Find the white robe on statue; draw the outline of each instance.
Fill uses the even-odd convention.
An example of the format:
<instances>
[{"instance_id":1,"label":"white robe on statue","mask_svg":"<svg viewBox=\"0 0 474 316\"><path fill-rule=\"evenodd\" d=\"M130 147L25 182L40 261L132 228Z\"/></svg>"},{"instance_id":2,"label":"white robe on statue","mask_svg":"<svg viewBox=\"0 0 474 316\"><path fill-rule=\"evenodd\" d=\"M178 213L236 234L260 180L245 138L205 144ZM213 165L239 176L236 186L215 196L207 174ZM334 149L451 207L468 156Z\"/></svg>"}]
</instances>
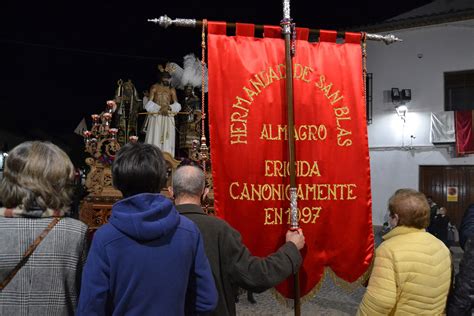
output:
<instances>
[{"instance_id":1,"label":"white robe on statue","mask_svg":"<svg viewBox=\"0 0 474 316\"><path fill-rule=\"evenodd\" d=\"M157 114L152 115L148 115L148 119L146 131L145 143L153 144L159 147L163 151L170 153L174 158L175 152L175 139L176 129L174 115L181 110L181 105L177 102L170 105L171 110L170 115L166 116ZM150 113L159 112L161 107L153 101L148 101L145 106L145 110Z\"/></svg>"}]
</instances>

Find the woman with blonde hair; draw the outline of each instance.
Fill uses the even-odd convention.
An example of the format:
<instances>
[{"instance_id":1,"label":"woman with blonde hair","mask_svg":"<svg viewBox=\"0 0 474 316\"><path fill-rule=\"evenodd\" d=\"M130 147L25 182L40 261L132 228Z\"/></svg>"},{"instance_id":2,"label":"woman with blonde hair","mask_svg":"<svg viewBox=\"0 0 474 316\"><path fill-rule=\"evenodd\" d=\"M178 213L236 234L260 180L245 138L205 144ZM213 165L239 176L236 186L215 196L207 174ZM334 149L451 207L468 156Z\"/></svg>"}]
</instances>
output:
<instances>
[{"instance_id":1,"label":"woman with blonde hair","mask_svg":"<svg viewBox=\"0 0 474 316\"><path fill-rule=\"evenodd\" d=\"M366 292L359 308L358 315L416 315L421 314L440 315L444 313L451 279L451 259L449 249L438 239L425 230L429 223L430 209L425 195L413 189L399 189L389 200L390 225L394 228L383 237L384 241L377 249L373 269Z\"/></svg>"},{"instance_id":2,"label":"woman with blonde hair","mask_svg":"<svg viewBox=\"0 0 474 316\"><path fill-rule=\"evenodd\" d=\"M0 184L0 199L3 205L0 210L0 315L73 315L75 310L80 287L80 280L87 249L86 234L88 226L77 220L66 217L72 198L72 184L74 169L68 155L53 143L34 141L20 144L11 150L5 162L3 178Z\"/></svg>"}]
</instances>

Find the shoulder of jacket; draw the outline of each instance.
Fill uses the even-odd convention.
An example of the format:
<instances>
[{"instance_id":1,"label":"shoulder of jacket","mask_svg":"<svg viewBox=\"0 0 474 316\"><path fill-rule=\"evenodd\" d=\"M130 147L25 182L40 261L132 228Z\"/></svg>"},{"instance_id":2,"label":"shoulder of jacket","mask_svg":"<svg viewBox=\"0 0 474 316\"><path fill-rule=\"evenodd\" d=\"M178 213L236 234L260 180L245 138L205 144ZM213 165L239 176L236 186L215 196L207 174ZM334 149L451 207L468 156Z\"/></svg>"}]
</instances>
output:
<instances>
[{"instance_id":1,"label":"shoulder of jacket","mask_svg":"<svg viewBox=\"0 0 474 316\"><path fill-rule=\"evenodd\" d=\"M181 214L180 215L180 220L178 224L177 229L183 230L194 234L198 234L200 233L199 229L196 224L192 220Z\"/></svg>"},{"instance_id":2,"label":"shoulder of jacket","mask_svg":"<svg viewBox=\"0 0 474 316\"><path fill-rule=\"evenodd\" d=\"M213 224L214 229L224 234L231 234L240 236L240 233L234 228L226 221L223 219L216 217L212 216L208 216L208 221L212 226Z\"/></svg>"},{"instance_id":3,"label":"shoulder of jacket","mask_svg":"<svg viewBox=\"0 0 474 316\"><path fill-rule=\"evenodd\" d=\"M85 223L79 220L73 218L65 217L61 219L60 223L64 223L62 224L67 225L70 227L78 228L81 232L84 231L84 232L87 231L88 227Z\"/></svg>"},{"instance_id":4,"label":"shoulder of jacket","mask_svg":"<svg viewBox=\"0 0 474 316\"><path fill-rule=\"evenodd\" d=\"M212 216L207 216L207 221L211 223L217 227L224 229L233 229L228 222L218 217Z\"/></svg>"},{"instance_id":5,"label":"shoulder of jacket","mask_svg":"<svg viewBox=\"0 0 474 316\"><path fill-rule=\"evenodd\" d=\"M376 248L375 253L377 257L381 257L379 256L386 257L391 257L394 246L392 245L396 243L394 243L393 238L383 242L380 246Z\"/></svg>"},{"instance_id":6,"label":"shoulder of jacket","mask_svg":"<svg viewBox=\"0 0 474 316\"><path fill-rule=\"evenodd\" d=\"M195 223L200 223L198 224L206 225L206 227L212 227L212 229L221 231L222 230L227 231L225 230L233 229L226 221L218 217L213 216L209 215L199 214L190 214L189 218L187 215L183 215Z\"/></svg>"},{"instance_id":7,"label":"shoulder of jacket","mask_svg":"<svg viewBox=\"0 0 474 316\"><path fill-rule=\"evenodd\" d=\"M126 235L121 232L111 224L110 223L106 223L97 229L93 237L92 242L98 243L104 247L116 241L121 239L126 238Z\"/></svg>"}]
</instances>

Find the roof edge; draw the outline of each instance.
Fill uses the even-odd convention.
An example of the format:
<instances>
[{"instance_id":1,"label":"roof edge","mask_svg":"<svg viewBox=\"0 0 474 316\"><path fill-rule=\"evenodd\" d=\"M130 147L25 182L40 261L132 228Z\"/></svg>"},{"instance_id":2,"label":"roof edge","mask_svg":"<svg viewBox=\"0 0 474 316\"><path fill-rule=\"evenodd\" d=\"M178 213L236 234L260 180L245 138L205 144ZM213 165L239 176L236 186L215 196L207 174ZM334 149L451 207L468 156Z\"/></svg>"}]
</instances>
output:
<instances>
[{"instance_id":1,"label":"roof edge","mask_svg":"<svg viewBox=\"0 0 474 316\"><path fill-rule=\"evenodd\" d=\"M348 28L348 31L378 32L382 32L405 29L442 24L452 22L464 21L465 20L474 19L474 9L460 11L436 14L425 16L421 16L392 21L388 21L377 24L372 25L358 26Z\"/></svg>"}]
</instances>

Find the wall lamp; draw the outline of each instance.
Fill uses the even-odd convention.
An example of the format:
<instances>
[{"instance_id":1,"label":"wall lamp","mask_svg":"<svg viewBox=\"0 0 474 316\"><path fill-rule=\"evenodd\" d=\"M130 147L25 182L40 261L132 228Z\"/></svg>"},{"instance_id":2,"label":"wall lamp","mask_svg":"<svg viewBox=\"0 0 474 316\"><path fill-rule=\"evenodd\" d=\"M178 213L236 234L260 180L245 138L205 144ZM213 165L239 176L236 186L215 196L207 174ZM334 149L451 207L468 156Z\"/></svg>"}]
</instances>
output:
<instances>
[{"instance_id":1,"label":"wall lamp","mask_svg":"<svg viewBox=\"0 0 474 316\"><path fill-rule=\"evenodd\" d=\"M401 119L405 122L406 122L406 118L408 110L407 106L405 104L411 101L411 89L406 89L392 88L391 91L391 95L392 103L396 105L395 108L396 112Z\"/></svg>"},{"instance_id":2,"label":"wall lamp","mask_svg":"<svg viewBox=\"0 0 474 316\"><path fill-rule=\"evenodd\" d=\"M407 106L403 105L399 105L395 107L395 109L398 115L403 121L404 122L406 122L406 118L408 110Z\"/></svg>"}]
</instances>

